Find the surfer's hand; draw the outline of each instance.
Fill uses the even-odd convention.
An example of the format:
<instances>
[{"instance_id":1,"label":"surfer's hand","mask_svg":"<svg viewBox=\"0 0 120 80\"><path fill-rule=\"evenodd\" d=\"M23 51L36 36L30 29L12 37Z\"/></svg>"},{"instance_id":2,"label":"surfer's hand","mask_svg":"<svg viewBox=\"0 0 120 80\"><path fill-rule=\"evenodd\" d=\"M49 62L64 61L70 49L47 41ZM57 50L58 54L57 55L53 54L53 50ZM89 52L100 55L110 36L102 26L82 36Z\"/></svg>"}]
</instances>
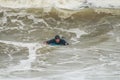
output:
<instances>
[{"instance_id":1,"label":"surfer's hand","mask_svg":"<svg viewBox=\"0 0 120 80\"><path fill-rule=\"evenodd\" d=\"M65 45L69 45L69 43L65 43Z\"/></svg>"}]
</instances>

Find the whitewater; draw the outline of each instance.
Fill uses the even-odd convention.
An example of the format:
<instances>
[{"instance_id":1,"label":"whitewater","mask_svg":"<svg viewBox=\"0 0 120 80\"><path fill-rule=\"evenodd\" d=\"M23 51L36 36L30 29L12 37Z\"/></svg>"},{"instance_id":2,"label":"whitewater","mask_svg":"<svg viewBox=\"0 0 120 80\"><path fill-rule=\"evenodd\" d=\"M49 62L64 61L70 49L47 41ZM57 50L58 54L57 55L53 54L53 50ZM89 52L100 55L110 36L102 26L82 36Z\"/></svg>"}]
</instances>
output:
<instances>
[{"instance_id":1,"label":"whitewater","mask_svg":"<svg viewBox=\"0 0 120 80\"><path fill-rule=\"evenodd\" d=\"M120 0L0 0L0 80L120 80ZM56 46L44 45L44 41L54 38L55 35L59 35L71 44L67 46Z\"/></svg>"}]
</instances>

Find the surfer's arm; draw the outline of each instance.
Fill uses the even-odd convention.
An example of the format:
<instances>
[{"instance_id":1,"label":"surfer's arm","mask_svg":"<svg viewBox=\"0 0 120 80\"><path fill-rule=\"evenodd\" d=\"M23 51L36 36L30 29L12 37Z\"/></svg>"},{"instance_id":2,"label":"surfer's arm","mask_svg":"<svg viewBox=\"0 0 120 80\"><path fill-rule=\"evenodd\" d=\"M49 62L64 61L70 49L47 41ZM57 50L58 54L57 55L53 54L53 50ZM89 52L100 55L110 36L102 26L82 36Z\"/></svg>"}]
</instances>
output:
<instances>
[{"instance_id":1,"label":"surfer's arm","mask_svg":"<svg viewBox=\"0 0 120 80\"><path fill-rule=\"evenodd\" d=\"M62 44L65 45L69 45L69 43L68 43L64 40L62 40Z\"/></svg>"},{"instance_id":2,"label":"surfer's arm","mask_svg":"<svg viewBox=\"0 0 120 80\"><path fill-rule=\"evenodd\" d=\"M50 39L52 40L46 41L46 44L50 44L54 42L54 39Z\"/></svg>"},{"instance_id":3,"label":"surfer's arm","mask_svg":"<svg viewBox=\"0 0 120 80\"><path fill-rule=\"evenodd\" d=\"M70 44L65 41L64 45L68 45Z\"/></svg>"},{"instance_id":4,"label":"surfer's arm","mask_svg":"<svg viewBox=\"0 0 120 80\"><path fill-rule=\"evenodd\" d=\"M70 44L66 42L65 45L69 45Z\"/></svg>"}]
</instances>

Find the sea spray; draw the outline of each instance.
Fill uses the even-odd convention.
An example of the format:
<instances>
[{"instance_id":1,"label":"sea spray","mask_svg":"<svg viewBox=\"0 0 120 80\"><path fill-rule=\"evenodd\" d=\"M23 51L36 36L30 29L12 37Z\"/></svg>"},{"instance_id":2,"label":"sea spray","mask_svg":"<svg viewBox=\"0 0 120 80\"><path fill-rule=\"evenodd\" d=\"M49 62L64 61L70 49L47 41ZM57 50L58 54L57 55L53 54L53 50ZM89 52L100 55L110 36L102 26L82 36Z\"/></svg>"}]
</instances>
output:
<instances>
[{"instance_id":1,"label":"sea spray","mask_svg":"<svg viewBox=\"0 0 120 80\"><path fill-rule=\"evenodd\" d=\"M31 69L31 63L35 61L36 57L36 50L42 47L39 43L26 43L20 42L6 41L0 40L1 43L10 44L21 47L27 47L28 49L28 51L29 55L27 60L22 60L21 59L20 64L17 65L11 68L11 69L16 70L25 70L29 69L27 70ZM11 59L13 58L9 55Z\"/></svg>"}]
</instances>

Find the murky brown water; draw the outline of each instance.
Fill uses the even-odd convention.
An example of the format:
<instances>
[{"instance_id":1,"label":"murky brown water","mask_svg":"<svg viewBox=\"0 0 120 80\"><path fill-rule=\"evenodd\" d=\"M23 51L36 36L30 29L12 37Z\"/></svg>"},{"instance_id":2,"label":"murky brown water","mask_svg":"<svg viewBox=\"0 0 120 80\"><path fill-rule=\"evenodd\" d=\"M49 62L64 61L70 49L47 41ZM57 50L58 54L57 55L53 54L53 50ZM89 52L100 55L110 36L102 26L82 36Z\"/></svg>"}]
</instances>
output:
<instances>
[{"instance_id":1,"label":"murky brown water","mask_svg":"<svg viewBox=\"0 0 120 80\"><path fill-rule=\"evenodd\" d=\"M120 78L120 42L120 19L119 10L105 9L92 9L88 8L78 11L58 9L53 8L50 12L46 12L42 9L12 9L2 8L0 11L0 80L16 80L14 79L22 80L101 80L99 79L106 80L119 80ZM53 38L57 34L64 37L71 44L68 46L54 46L46 46L41 44L46 40Z\"/></svg>"}]
</instances>

